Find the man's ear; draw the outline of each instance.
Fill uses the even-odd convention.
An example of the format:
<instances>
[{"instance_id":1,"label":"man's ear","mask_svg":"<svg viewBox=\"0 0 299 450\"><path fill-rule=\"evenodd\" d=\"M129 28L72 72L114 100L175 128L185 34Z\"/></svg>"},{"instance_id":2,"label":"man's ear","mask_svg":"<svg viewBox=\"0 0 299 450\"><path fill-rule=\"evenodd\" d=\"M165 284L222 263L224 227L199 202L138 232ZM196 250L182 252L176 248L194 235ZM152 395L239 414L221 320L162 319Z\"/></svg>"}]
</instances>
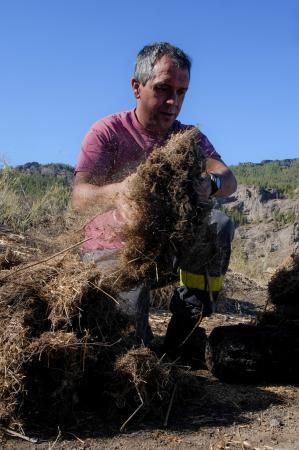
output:
<instances>
[{"instance_id":1,"label":"man's ear","mask_svg":"<svg viewBox=\"0 0 299 450\"><path fill-rule=\"evenodd\" d=\"M140 81L134 78L131 80L131 84L135 98L138 99L140 98L140 85L141 85Z\"/></svg>"}]
</instances>

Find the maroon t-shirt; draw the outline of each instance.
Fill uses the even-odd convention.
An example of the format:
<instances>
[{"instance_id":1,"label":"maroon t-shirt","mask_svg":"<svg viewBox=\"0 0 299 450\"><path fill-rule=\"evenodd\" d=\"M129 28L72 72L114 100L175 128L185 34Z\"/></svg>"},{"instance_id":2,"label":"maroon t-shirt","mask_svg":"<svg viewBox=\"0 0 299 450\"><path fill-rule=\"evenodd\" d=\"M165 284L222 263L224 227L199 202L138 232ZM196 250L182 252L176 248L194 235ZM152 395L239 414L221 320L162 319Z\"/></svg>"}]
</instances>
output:
<instances>
[{"instance_id":1,"label":"maroon t-shirt","mask_svg":"<svg viewBox=\"0 0 299 450\"><path fill-rule=\"evenodd\" d=\"M146 159L155 147L163 144L171 134L177 133L193 127L189 125L183 125L179 121L175 121L167 136L159 138L146 130L138 121L134 109L126 112L117 113L106 117L96 122L88 132L83 141L78 163L75 169L76 172L89 172L102 177L104 183L110 183L120 181L136 170L139 164ZM84 251L119 248L122 244L112 231L121 226L121 219L116 211L109 211L93 220L86 228L86 235L93 238L84 244ZM204 134L198 131L198 142L202 150L207 157L221 158Z\"/></svg>"},{"instance_id":2,"label":"maroon t-shirt","mask_svg":"<svg viewBox=\"0 0 299 450\"><path fill-rule=\"evenodd\" d=\"M170 135L193 127L189 125L183 125L179 121L175 121L170 131L168 136L161 138L151 134L138 122L135 113L135 109L130 111L118 113L108 116L96 122L88 132L82 144L81 150L78 163L76 167L76 172L81 171L87 171L104 177L107 181L112 182L125 177L129 173L133 171L152 151L155 146L163 144ZM203 152L208 156L219 157L217 152L204 134L199 131L198 136L198 141Z\"/></svg>"}]
</instances>

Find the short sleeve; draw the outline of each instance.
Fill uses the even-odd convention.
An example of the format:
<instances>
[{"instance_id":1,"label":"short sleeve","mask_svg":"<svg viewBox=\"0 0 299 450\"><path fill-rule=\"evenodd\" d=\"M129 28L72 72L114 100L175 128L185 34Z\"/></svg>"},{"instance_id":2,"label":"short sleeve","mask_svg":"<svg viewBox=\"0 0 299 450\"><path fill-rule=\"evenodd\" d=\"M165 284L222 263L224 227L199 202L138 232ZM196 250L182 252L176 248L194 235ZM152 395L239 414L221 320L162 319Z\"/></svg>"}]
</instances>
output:
<instances>
[{"instance_id":1,"label":"short sleeve","mask_svg":"<svg viewBox=\"0 0 299 450\"><path fill-rule=\"evenodd\" d=\"M84 171L105 177L107 177L113 168L117 146L117 142L114 135L104 121L98 121L87 133L82 143L78 162L75 169L75 172Z\"/></svg>"},{"instance_id":2,"label":"short sleeve","mask_svg":"<svg viewBox=\"0 0 299 450\"><path fill-rule=\"evenodd\" d=\"M201 148L205 155L205 156L219 159L221 158L220 154L216 151L214 147L209 140L206 135L199 131L198 138L198 142Z\"/></svg>"}]
</instances>

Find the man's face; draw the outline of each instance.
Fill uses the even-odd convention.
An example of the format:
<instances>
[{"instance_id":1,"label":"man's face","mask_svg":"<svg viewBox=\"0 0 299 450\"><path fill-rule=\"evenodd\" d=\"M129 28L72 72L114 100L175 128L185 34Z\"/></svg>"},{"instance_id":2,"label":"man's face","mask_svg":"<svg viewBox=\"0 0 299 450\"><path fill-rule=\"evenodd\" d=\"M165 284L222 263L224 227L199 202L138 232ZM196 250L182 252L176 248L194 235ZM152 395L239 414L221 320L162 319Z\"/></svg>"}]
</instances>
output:
<instances>
[{"instance_id":1,"label":"man's face","mask_svg":"<svg viewBox=\"0 0 299 450\"><path fill-rule=\"evenodd\" d=\"M138 119L145 128L160 135L166 134L172 126L179 113L187 90L189 85L189 74L187 69L178 68L172 60L167 56L163 56L154 66L153 74L153 78L149 80L144 86L136 79L132 79L132 86L137 102L136 114Z\"/></svg>"}]
</instances>

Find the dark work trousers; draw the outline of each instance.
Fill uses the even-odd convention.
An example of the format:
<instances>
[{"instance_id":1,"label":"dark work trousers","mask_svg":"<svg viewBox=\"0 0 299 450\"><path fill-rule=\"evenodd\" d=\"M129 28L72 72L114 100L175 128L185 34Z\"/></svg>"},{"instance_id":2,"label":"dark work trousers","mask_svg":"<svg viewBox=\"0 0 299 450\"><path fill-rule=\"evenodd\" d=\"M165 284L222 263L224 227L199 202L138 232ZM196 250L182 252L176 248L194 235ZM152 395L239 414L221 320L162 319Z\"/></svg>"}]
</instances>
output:
<instances>
[{"instance_id":1,"label":"dark work trousers","mask_svg":"<svg viewBox=\"0 0 299 450\"><path fill-rule=\"evenodd\" d=\"M196 243L184 252L179 262L179 267L183 270L199 274L208 272L210 276L215 276L224 275L228 268L231 251L231 244L234 234L234 226L231 220L220 210L212 209L210 219L210 226L213 227L213 233L214 241L210 248L210 252L204 261L198 258L199 249ZM134 317L136 325L136 338L138 343L149 344L153 337L149 322L149 312L151 288L145 285L141 285L127 292L120 293L121 303L120 308L126 313ZM101 269L105 273L111 273L116 269L119 250L114 249L110 250L101 250L85 253L82 257L83 261L88 262L94 261ZM187 298L186 291L189 288L184 288L185 292L182 298Z\"/></svg>"},{"instance_id":2,"label":"dark work trousers","mask_svg":"<svg viewBox=\"0 0 299 450\"><path fill-rule=\"evenodd\" d=\"M128 291L119 293L119 306L120 310L132 317L135 322L136 330L136 339L137 343L147 345L152 340L153 336L149 323L149 314L150 298L151 292L150 288L144 285L140 285L135 288ZM87 263L94 262L101 270L103 277L110 274L117 269L118 263L118 258L120 251L119 249L106 249L104 250L98 250L84 253L82 256L82 260Z\"/></svg>"},{"instance_id":3,"label":"dark work trousers","mask_svg":"<svg viewBox=\"0 0 299 450\"><path fill-rule=\"evenodd\" d=\"M231 252L231 245L234 235L234 225L231 219L224 213L220 210L216 209L211 210L209 222L209 227L211 231L210 236L210 241L206 245L206 249L204 250L205 258L198 257L203 253L201 247L203 244L201 240L199 240L192 246L181 252L179 263L179 266L182 270L197 274L204 274L208 272L210 276L215 276L224 275L228 269Z\"/></svg>"}]
</instances>

